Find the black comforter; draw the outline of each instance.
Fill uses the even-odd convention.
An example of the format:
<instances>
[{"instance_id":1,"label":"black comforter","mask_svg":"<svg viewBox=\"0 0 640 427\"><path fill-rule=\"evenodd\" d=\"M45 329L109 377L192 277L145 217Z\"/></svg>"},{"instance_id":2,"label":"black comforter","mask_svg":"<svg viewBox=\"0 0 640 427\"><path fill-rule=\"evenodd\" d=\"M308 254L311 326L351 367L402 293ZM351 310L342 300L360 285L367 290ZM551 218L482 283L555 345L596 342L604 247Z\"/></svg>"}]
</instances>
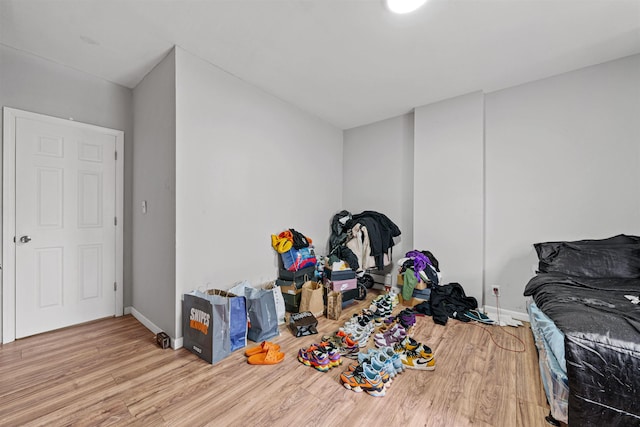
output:
<instances>
[{"instance_id":1,"label":"black comforter","mask_svg":"<svg viewBox=\"0 0 640 427\"><path fill-rule=\"evenodd\" d=\"M565 353L569 386L568 419L570 426L640 426L640 305L634 305L625 295L640 295L640 279L622 279L574 277L556 273L544 273L532 278L526 286L524 294L532 296L537 306L552 319L555 324L565 335Z\"/></svg>"}]
</instances>

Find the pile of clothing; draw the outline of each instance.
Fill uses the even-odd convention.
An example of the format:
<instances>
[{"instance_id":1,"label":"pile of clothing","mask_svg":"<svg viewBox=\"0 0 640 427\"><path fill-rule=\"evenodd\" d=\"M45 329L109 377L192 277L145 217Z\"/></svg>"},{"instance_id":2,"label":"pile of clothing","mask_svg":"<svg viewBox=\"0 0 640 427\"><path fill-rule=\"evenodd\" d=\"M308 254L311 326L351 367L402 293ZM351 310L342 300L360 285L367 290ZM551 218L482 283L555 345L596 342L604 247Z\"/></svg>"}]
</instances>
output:
<instances>
[{"instance_id":1,"label":"pile of clothing","mask_svg":"<svg viewBox=\"0 0 640 427\"><path fill-rule=\"evenodd\" d=\"M330 247L330 262L341 260L346 262L352 269L362 274L369 269L381 270L391 262L391 248L395 245L394 238L400 236L401 232L397 225L384 214L373 211L367 211L354 215L344 209L333 217L331 226L332 230L329 243Z\"/></svg>"},{"instance_id":2,"label":"pile of clothing","mask_svg":"<svg viewBox=\"0 0 640 427\"><path fill-rule=\"evenodd\" d=\"M442 274L440 270L439 263L435 256L429 251L412 250L406 253L405 257L398 261L400 273L403 277L402 296L406 301L414 297L427 300L412 307L416 312L427 315L432 316L435 323L443 325L447 323L448 318L452 318L466 322L477 319L470 317L470 313L477 313L477 300L471 296L467 296L462 285L458 283L442 284ZM418 283L426 284L426 289L419 289Z\"/></svg>"}]
</instances>

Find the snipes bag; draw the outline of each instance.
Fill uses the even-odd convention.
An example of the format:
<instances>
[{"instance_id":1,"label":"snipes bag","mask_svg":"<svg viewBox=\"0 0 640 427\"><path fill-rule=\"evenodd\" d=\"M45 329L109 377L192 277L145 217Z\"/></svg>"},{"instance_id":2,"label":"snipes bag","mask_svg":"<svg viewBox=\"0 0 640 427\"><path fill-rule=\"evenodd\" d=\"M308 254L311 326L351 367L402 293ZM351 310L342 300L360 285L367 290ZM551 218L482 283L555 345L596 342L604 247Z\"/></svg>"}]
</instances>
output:
<instances>
[{"instance_id":1,"label":"snipes bag","mask_svg":"<svg viewBox=\"0 0 640 427\"><path fill-rule=\"evenodd\" d=\"M228 301L222 297L210 295L198 291L194 291L183 296L182 307L183 339L183 346L191 351L206 361L213 364L225 358L231 353L229 306Z\"/></svg>"}]
</instances>

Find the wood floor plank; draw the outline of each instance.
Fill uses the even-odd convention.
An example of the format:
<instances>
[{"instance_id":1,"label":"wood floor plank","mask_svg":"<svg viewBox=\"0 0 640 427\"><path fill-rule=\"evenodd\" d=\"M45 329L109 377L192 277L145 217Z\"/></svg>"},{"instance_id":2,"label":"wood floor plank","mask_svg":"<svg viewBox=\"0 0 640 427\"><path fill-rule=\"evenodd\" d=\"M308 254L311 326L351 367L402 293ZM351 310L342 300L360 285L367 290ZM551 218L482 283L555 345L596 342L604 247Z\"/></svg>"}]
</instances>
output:
<instances>
[{"instance_id":1,"label":"wood floor plank","mask_svg":"<svg viewBox=\"0 0 640 427\"><path fill-rule=\"evenodd\" d=\"M65 425L190 426L194 425L233 426L259 425L276 426L305 425L312 426L425 426L542 427L548 410L538 375L535 348L528 328L507 328L525 341L526 353L514 353L498 348L514 346L514 339L500 332L500 327L477 326L450 319L446 326L436 325L430 317L419 317L410 335L433 348L436 359L436 371L407 371L394 379L384 397L373 397L365 393L355 393L341 386L339 376L351 361L324 374L295 360L298 350L317 341L321 336L295 338L283 324L280 336L273 339L286 355L282 363L270 366L249 366L241 349L215 365L208 364L186 350L162 350L155 343L153 335L130 315L88 323L20 340L0 347L0 426L31 425L61 426ZM332 333L352 315L369 304L362 302L346 308L340 320L319 319L319 335ZM483 328L491 328L496 344Z\"/></svg>"}]
</instances>

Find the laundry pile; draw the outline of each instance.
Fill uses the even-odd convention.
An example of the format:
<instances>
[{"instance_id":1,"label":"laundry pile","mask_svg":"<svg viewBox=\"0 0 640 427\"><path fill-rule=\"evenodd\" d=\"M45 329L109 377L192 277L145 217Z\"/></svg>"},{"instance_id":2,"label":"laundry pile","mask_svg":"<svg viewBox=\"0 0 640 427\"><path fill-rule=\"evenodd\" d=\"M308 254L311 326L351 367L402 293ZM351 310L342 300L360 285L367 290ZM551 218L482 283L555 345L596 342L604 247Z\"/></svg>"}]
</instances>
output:
<instances>
[{"instance_id":1,"label":"laundry pile","mask_svg":"<svg viewBox=\"0 0 640 427\"><path fill-rule=\"evenodd\" d=\"M440 265L433 253L427 250L413 250L408 252L398 262L399 268L398 283L401 287L401 297L404 305L410 306L419 313L432 316L435 323L445 325L450 317L464 322L475 321L487 324L496 324L488 316L478 309L478 304L476 298L467 295L462 285L458 283L443 283Z\"/></svg>"},{"instance_id":2,"label":"laundry pile","mask_svg":"<svg viewBox=\"0 0 640 427\"><path fill-rule=\"evenodd\" d=\"M398 261L399 269L399 273L402 277L402 297L408 301L413 297L425 300L429 300L432 285L439 285L442 275L439 268L439 263L435 256L429 251L412 250L406 253L405 256Z\"/></svg>"},{"instance_id":3,"label":"laundry pile","mask_svg":"<svg viewBox=\"0 0 640 427\"><path fill-rule=\"evenodd\" d=\"M394 238L400 236L401 232L397 225L384 214L373 211L367 211L354 215L344 209L333 217L331 226L332 232L329 243L330 247L329 262L344 261L361 277L367 269L381 270L391 262L391 248L395 245Z\"/></svg>"}]
</instances>

